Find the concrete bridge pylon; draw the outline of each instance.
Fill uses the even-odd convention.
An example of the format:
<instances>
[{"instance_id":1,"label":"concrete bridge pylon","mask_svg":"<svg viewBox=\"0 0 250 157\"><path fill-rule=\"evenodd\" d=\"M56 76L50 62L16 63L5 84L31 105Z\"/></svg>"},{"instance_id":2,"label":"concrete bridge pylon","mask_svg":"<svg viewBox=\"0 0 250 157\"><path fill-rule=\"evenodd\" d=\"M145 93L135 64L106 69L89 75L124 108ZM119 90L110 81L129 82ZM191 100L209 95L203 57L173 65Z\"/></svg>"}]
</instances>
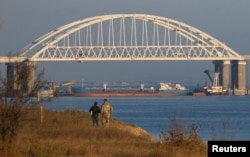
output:
<instances>
[{"instance_id":1,"label":"concrete bridge pylon","mask_svg":"<svg viewBox=\"0 0 250 157\"><path fill-rule=\"evenodd\" d=\"M7 79L8 87L11 93L12 92L19 91L24 92L28 94L31 94L34 86L35 76L35 62L26 62L20 63L16 62L18 63L6 63L7 69L7 75L6 73Z\"/></svg>"},{"instance_id":2,"label":"concrete bridge pylon","mask_svg":"<svg viewBox=\"0 0 250 157\"><path fill-rule=\"evenodd\" d=\"M219 78L219 84L223 86L222 87L223 89L232 90L233 93L231 94L236 95L245 95L246 93L246 61L244 60L235 60L231 61L227 60L221 61L214 61L214 68L215 72L219 72L220 73ZM231 72L230 69L230 63L231 65ZM231 79L230 76L230 72L231 74Z\"/></svg>"},{"instance_id":3,"label":"concrete bridge pylon","mask_svg":"<svg viewBox=\"0 0 250 157\"><path fill-rule=\"evenodd\" d=\"M229 69L230 61L226 60L224 61L213 61L214 67L214 71L219 73L219 84L223 86L221 87L224 89L229 89Z\"/></svg>"},{"instance_id":4,"label":"concrete bridge pylon","mask_svg":"<svg viewBox=\"0 0 250 157\"><path fill-rule=\"evenodd\" d=\"M231 62L232 65L231 66L232 73L231 74L231 80L232 78L231 85L232 86L234 93L234 95L242 95L246 94L246 61L242 60L236 60Z\"/></svg>"}]
</instances>

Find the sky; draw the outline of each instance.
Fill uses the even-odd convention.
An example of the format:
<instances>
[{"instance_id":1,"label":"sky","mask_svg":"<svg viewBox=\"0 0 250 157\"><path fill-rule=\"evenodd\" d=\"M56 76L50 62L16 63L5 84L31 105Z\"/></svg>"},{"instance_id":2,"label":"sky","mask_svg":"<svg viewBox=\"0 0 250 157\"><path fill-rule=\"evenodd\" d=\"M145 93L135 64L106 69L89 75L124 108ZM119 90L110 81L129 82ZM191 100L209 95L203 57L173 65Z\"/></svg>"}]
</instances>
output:
<instances>
[{"instance_id":1,"label":"sky","mask_svg":"<svg viewBox=\"0 0 250 157\"><path fill-rule=\"evenodd\" d=\"M1 0L0 11L0 56L5 56L10 52L17 53L29 43L52 30L74 21L90 17L109 14L139 13L160 16L177 20L197 28L225 43L232 49L241 54L250 54L250 17L249 0L45 0L41 1L31 0ZM202 72L207 69L214 69L212 61L133 61L114 61L110 62L86 62L82 63L70 62L42 62L37 64L38 68L45 68L46 80L58 82L70 81L107 82L118 81L131 82L136 81L147 82L152 81L157 82L162 81L186 84L203 84L210 79ZM247 78L249 78L250 68L247 68ZM4 65L0 65L2 69Z\"/></svg>"}]
</instances>

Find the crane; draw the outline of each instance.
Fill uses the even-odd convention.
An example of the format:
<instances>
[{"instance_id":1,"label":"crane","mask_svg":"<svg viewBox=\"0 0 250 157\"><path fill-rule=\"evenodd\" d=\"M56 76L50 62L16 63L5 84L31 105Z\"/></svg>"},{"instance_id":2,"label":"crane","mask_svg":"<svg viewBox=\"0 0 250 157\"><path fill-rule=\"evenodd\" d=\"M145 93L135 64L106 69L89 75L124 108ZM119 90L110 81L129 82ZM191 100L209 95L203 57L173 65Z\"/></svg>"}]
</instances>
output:
<instances>
[{"instance_id":1,"label":"crane","mask_svg":"<svg viewBox=\"0 0 250 157\"><path fill-rule=\"evenodd\" d=\"M215 72L214 75L214 76L213 80L210 74L209 70L205 70L204 73L206 73L208 76L211 82L212 86L207 88L206 91L208 94L221 94L219 95L224 94L228 91L226 89L222 89L224 88L220 85L219 78L220 73L219 72Z\"/></svg>"},{"instance_id":2,"label":"crane","mask_svg":"<svg viewBox=\"0 0 250 157\"><path fill-rule=\"evenodd\" d=\"M60 84L61 88L63 86L67 86L67 92L66 90L67 94L71 94L72 93L71 89L72 85L76 84L72 81L67 81Z\"/></svg>"},{"instance_id":3,"label":"crane","mask_svg":"<svg viewBox=\"0 0 250 157\"><path fill-rule=\"evenodd\" d=\"M212 84L213 84L213 80L210 74L209 70L205 70L204 73L207 74L207 75L209 78Z\"/></svg>"},{"instance_id":4,"label":"crane","mask_svg":"<svg viewBox=\"0 0 250 157\"><path fill-rule=\"evenodd\" d=\"M67 93L70 94L71 94L71 89L72 85L76 84L72 81L67 81L65 82L59 83L59 84L55 82L47 82L48 84L52 89L55 94L57 90L59 87L67 86Z\"/></svg>"}]
</instances>

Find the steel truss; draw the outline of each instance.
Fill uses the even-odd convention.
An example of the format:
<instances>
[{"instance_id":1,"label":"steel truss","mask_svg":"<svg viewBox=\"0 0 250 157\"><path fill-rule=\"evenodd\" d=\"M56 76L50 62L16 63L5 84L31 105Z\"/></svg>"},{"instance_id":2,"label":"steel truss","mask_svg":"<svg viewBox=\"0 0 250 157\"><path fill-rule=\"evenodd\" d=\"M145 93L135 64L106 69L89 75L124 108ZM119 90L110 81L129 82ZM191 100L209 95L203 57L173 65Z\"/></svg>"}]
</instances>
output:
<instances>
[{"instance_id":1,"label":"steel truss","mask_svg":"<svg viewBox=\"0 0 250 157\"><path fill-rule=\"evenodd\" d=\"M178 21L172 19L156 16L141 14L117 14L113 15L108 15L93 17L73 22L58 28L44 35L28 45L22 50L21 56L26 57L33 61L71 61L75 60L80 61L117 60L245 60L241 56L224 44L213 37L193 27Z\"/></svg>"}]
</instances>

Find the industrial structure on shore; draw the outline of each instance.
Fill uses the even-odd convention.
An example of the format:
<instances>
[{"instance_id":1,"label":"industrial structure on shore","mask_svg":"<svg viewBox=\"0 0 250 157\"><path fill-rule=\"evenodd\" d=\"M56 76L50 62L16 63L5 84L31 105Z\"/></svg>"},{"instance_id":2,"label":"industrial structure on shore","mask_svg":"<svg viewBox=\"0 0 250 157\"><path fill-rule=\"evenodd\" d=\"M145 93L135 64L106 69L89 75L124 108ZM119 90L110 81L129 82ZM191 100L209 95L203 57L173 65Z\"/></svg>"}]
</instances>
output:
<instances>
[{"instance_id":1,"label":"industrial structure on shore","mask_svg":"<svg viewBox=\"0 0 250 157\"><path fill-rule=\"evenodd\" d=\"M229 47L206 33L182 22L167 18L158 16L143 14L114 14L112 15L107 15L92 17L76 21L55 29L30 43L21 51L20 55L16 56L0 57L0 62L7 64L7 75L8 79L15 77L15 62L21 62L26 66L34 67L36 62L61 61L75 61L79 62L92 61L141 61L145 60L150 61L167 61L172 60L177 61L190 60L204 60L213 62L215 71L219 73L219 83L224 90L233 90L234 95L244 95L247 93L246 82L246 66L249 56L241 56ZM28 86L32 87L32 78ZM35 76L35 72L30 74Z\"/></svg>"}]
</instances>

